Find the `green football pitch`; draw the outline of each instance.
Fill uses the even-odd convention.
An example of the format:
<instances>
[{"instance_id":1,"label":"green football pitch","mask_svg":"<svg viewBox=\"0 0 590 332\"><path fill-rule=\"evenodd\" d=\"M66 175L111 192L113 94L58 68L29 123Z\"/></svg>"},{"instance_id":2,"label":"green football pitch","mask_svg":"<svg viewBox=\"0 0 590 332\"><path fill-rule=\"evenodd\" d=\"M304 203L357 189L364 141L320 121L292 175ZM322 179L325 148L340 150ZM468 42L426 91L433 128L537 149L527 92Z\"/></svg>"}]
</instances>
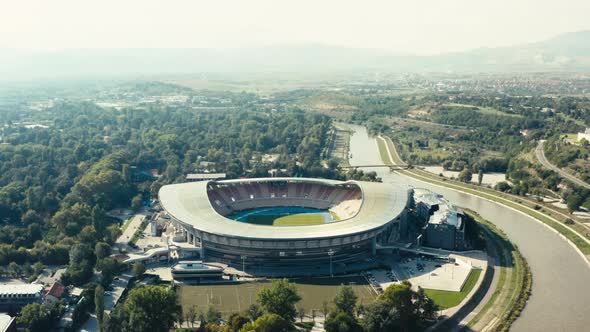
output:
<instances>
[{"instance_id":1,"label":"green football pitch","mask_svg":"<svg viewBox=\"0 0 590 332\"><path fill-rule=\"evenodd\" d=\"M340 221L340 217L331 211L311 208L297 207L269 207L267 208L261 208L245 210L236 212L228 216L229 218L237 221L260 225L279 226L295 226L318 225Z\"/></svg>"},{"instance_id":2,"label":"green football pitch","mask_svg":"<svg viewBox=\"0 0 590 332\"><path fill-rule=\"evenodd\" d=\"M266 282L259 282L217 285L183 285L178 288L178 293L181 304L184 310L197 305L197 309L205 311L210 305L226 314L246 310L250 304L256 303L256 295L261 288L271 286L271 281ZM366 305L372 302L377 296L363 277L337 277L335 278L304 278L291 280L296 286L302 299L297 305L309 312L314 308L320 314L324 301L331 302L340 285L351 285L359 299L359 303Z\"/></svg>"},{"instance_id":3,"label":"green football pitch","mask_svg":"<svg viewBox=\"0 0 590 332\"><path fill-rule=\"evenodd\" d=\"M312 225L325 224L325 219L323 215L317 214L312 214L306 213L308 214L298 214L281 217L274 220L273 225L276 226L297 226Z\"/></svg>"}]
</instances>

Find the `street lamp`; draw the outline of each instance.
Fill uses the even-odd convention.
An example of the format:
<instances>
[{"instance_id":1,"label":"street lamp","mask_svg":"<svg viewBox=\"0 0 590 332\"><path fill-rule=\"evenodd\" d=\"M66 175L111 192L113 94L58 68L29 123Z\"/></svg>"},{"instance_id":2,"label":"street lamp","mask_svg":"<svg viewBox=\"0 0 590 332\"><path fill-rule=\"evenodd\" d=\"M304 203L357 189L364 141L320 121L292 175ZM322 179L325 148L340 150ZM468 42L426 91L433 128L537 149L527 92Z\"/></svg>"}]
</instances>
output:
<instances>
[{"instance_id":1,"label":"street lamp","mask_svg":"<svg viewBox=\"0 0 590 332\"><path fill-rule=\"evenodd\" d=\"M329 249L328 253L330 261L330 276L333 277L332 260L332 256L336 253L331 249Z\"/></svg>"},{"instance_id":2,"label":"street lamp","mask_svg":"<svg viewBox=\"0 0 590 332\"><path fill-rule=\"evenodd\" d=\"M246 273L245 272L245 261L247 258L247 256L243 255L241 256L242 262L242 272Z\"/></svg>"}]
</instances>

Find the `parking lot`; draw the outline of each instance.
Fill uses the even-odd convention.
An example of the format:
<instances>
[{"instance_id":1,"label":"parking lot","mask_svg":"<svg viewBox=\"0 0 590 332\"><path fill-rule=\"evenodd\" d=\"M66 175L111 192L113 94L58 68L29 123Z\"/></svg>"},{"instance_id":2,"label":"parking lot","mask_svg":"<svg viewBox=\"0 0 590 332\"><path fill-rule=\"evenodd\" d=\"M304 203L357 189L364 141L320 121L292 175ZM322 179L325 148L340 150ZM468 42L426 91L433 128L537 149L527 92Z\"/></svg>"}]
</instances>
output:
<instances>
[{"instance_id":1,"label":"parking lot","mask_svg":"<svg viewBox=\"0 0 590 332\"><path fill-rule=\"evenodd\" d=\"M398 265L393 267L393 272L399 279L410 281L415 287L419 286L426 289L431 289L451 291L460 291L463 284L467 278L472 268L467 262L458 259L454 262L446 262L438 260L411 258L404 258Z\"/></svg>"},{"instance_id":2,"label":"parking lot","mask_svg":"<svg viewBox=\"0 0 590 332\"><path fill-rule=\"evenodd\" d=\"M485 258L485 254L479 253L473 253L464 255L450 255L450 260L437 259L415 255L405 255L395 260L390 261L391 269L377 269L369 271L366 275L372 286L377 292L381 292L394 283L398 283L405 280L409 281L415 290L419 286L425 289L429 289L459 292L463 284L469 275L470 271L474 268L485 268L486 263Z\"/></svg>"}]
</instances>

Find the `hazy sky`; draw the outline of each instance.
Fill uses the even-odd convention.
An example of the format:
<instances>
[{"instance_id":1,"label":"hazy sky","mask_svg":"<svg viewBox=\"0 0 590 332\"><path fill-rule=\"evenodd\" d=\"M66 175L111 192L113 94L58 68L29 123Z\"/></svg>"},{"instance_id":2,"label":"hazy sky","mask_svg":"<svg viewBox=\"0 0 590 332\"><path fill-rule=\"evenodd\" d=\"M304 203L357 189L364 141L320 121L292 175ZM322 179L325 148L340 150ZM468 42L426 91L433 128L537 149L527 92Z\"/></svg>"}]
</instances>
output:
<instances>
[{"instance_id":1,"label":"hazy sky","mask_svg":"<svg viewBox=\"0 0 590 332\"><path fill-rule=\"evenodd\" d=\"M194 48L233 47L301 43L317 43L357 47L380 48L409 53L433 53L464 50L480 47L493 47L538 41L563 32L590 29L590 0L411 0L359 1L333 0L297 1L273 0L266 1L250 0L235 1L221 0L159 0L0 0L0 48L49 49L72 48Z\"/></svg>"}]
</instances>

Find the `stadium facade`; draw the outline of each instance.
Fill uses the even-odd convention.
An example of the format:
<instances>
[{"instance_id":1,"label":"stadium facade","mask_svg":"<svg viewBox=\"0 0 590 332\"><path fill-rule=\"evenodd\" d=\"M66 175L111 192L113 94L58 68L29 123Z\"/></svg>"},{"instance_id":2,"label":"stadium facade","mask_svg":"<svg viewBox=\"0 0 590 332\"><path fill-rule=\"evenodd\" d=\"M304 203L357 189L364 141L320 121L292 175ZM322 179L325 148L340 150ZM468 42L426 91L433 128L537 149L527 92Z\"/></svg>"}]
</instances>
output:
<instances>
[{"instance_id":1,"label":"stadium facade","mask_svg":"<svg viewBox=\"0 0 590 332\"><path fill-rule=\"evenodd\" d=\"M162 206L171 218L176 240L185 241L200 248L200 259L214 261L241 266L246 259L249 266L295 266L299 263L308 266L323 264L329 260L338 265L361 261L375 254L377 244L395 241L399 236L400 223L405 217L412 191L405 187L373 182L345 181L305 178L258 178L217 181L206 181L167 185L160 188L159 197ZM330 222L308 225L269 226L232 220L231 214L242 211L276 207L306 207L328 212L336 219Z\"/></svg>"}]
</instances>

